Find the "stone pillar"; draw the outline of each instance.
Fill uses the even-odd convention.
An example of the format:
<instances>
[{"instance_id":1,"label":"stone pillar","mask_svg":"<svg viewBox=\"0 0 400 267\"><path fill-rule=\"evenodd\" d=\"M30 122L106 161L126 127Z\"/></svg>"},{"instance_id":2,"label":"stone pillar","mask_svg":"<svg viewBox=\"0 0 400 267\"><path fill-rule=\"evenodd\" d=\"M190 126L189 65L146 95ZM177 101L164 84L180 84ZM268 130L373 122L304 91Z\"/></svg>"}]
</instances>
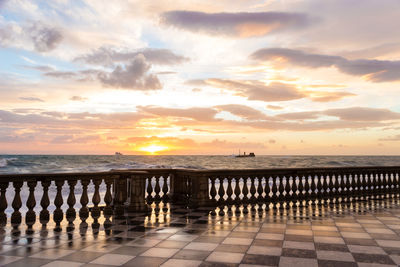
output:
<instances>
[{"instance_id":1,"label":"stone pillar","mask_svg":"<svg viewBox=\"0 0 400 267\"><path fill-rule=\"evenodd\" d=\"M148 207L145 201L146 179L146 177L142 175L131 175L129 179L130 181L130 194L126 203L125 204L126 207L129 212L140 212L147 211Z\"/></svg>"},{"instance_id":2,"label":"stone pillar","mask_svg":"<svg viewBox=\"0 0 400 267\"><path fill-rule=\"evenodd\" d=\"M188 192L187 191L187 183L186 174L185 174L177 172L175 173L171 173L170 176L170 189L169 196L173 203L183 203L186 201Z\"/></svg>"},{"instance_id":3,"label":"stone pillar","mask_svg":"<svg viewBox=\"0 0 400 267\"><path fill-rule=\"evenodd\" d=\"M193 175L191 174L189 178L191 182L191 194L189 202L189 206L194 208L199 207L211 207L216 206L216 202L212 200L209 195L209 180L207 175Z\"/></svg>"},{"instance_id":4,"label":"stone pillar","mask_svg":"<svg viewBox=\"0 0 400 267\"><path fill-rule=\"evenodd\" d=\"M127 192L128 188L127 183L127 176L125 175L116 175L112 177L114 182L113 187L113 199L112 203L114 210L114 214L118 217L123 215L124 213L124 205L127 198Z\"/></svg>"}]
</instances>

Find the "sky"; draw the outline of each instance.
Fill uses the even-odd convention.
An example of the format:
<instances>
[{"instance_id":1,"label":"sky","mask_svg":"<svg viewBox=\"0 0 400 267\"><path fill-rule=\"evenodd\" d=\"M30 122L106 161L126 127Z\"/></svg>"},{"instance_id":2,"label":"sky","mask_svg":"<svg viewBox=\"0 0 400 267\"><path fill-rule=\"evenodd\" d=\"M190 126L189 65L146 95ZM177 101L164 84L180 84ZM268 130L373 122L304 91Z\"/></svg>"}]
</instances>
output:
<instances>
[{"instance_id":1,"label":"sky","mask_svg":"<svg viewBox=\"0 0 400 267\"><path fill-rule=\"evenodd\" d=\"M36 1L27 0L0 0L0 154L113 154L117 151L126 154L231 154L245 151L269 155L398 155L400 150L400 3L396 0L241 0L234 1L222 0L129 1L69 0Z\"/></svg>"}]
</instances>

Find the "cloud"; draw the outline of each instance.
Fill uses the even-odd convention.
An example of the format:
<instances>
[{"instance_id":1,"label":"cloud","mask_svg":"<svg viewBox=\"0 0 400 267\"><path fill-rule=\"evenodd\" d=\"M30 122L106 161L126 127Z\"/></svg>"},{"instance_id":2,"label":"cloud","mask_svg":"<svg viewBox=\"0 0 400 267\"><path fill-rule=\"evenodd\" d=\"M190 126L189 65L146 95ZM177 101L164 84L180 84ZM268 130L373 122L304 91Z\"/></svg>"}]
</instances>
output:
<instances>
[{"instance_id":1,"label":"cloud","mask_svg":"<svg viewBox=\"0 0 400 267\"><path fill-rule=\"evenodd\" d=\"M386 137L384 138L380 138L379 141L400 141L400 134L398 134L398 135Z\"/></svg>"},{"instance_id":2,"label":"cloud","mask_svg":"<svg viewBox=\"0 0 400 267\"><path fill-rule=\"evenodd\" d=\"M347 74L357 76L363 76L368 80L374 82L384 82L400 80L400 61L378 60L361 59L353 60L349 60L343 57L308 53L298 50L282 48L266 48L255 51L250 57L253 59L260 61L270 61L276 59L283 59L293 65L310 68L333 67L337 68L340 71Z\"/></svg>"},{"instance_id":3,"label":"cloud","mask_svg":"<svg viewBox=\"0 0 400 267\"><path fill-rule=\"evenodd\" d=\"M400 120L400 113L394 112L388 109L373 108L365 107L352 107L348 108L334 109L330 109L319 111L311 111L301 112L285 113L276 115L276 117L289 120L302 120L317 119L323 116L329 116L336 117L342 121L362 122L375 121L373 122L396 120Z\"/></svg>"},{"instance_id":4,"label":"cloud","mask_svg":"<svg viewBox=\"0 0 400 267\"><path fill-rule=\"evenodd\" d=\"M342 120L349 121L379 121L396 120L400 120L400 113L394 112L390 110L386 109L373 108L363 107L352 107L354 108L333 109L329 109L323 112L326 115L338 117Z\"/></svg>"},{"instance_id":5,"label":"cloud","mask_svg":"<svg viewBox=\"0 0 400 267\"><path fill-rule=\"evenodd\" d=\"M328 102L337 101L350 96L354 96L355 94L341 91L337 92L322 91L300 90L296 85L277 82L272 82L268 84L255 80L235 80L211 78L212 79L200 80L191 80L186 82L186 84L193 85L205 85L227 89L234 92L238 95L245 97L249 100L256 100L268 102L297 100L296 99L308 98L312 101L319 102Z\"/></svg>"},{"instance_id":6,"label":"cloud","mask_svg":"<svg viewBox=\"0 0 400 267\"><path fill-rule=\"evenodd\" d=\"M73 96L69 99L72 101L84 101L88 100L88 98L79 96Z\"/></svg>"},{"instance_id":7,"label":"cloud","mask_svg":"<svg viewBox=\"0 0 400 267\"><path fill-rule=\"evenodd\" d=\"M214 78L205 80L206 84L211 85L215 87L224 88L229 90L236 91L238 94L246 97L250 100L259 100L268 102L271 101L286 101L304 98L306 95L298 90L295 86L287 84L277 82L273 82L268 85L258 81L253 80L247 81L240 81L224 79L216 79Z\"/></svg>"},{"instance_id":8,"label":"cloud","mask_svg":"<svg viewBox=\"0 0 400 267\"><path fill-rule=\"evenodd\" d=\"M167 117L174 117L187 118L199 121L215 121L219 120L214 117L218 113L217 110L210 108L199 108L201 107L185 108L180 109L178 108L169 108L153 106L138 106L137 108L139 112L143 112L158 116Z\"/></svg>"},{"instance_id":9,"label":"cloud","mask_svg":"<svg viewBox=\"0 0 400 267\"><path fill-rule=\"evenodd\" d=\"M151 66L142 54L138 54L129 62L125 65L118 65L110 72L104 71L102 70L90 69L75 71L55 71L45 72L43 75L50 77L84 82L97 80L105 86L125 89L138 90L157 90L162 88L162 85L156 74L149 73Z\"/></svg>"},{"instance_id":10,"label":"cloud","mask_svg":"<svg viewBox=\"0 0 400 267\"><path fill-rule=\"evenodd\" d=\"M285 109L283 107L275 105L268 105L266 106L268 109L275 110L280 110Z\"/></svg>"},{"instance_id":11,"label":"cloud","mask_svg":"<svg viewBox=\"0 0 400 267\"><path fill-rule=\"evenodd\" d=\"M63 36L60 30L56 28L46 26L41 23L37 22L32 25L32 26L28 28L30 35L34 45L35 49L40 52L47 52L52 50L56 48L63 38Z\"/></svg>"},{"instance_id":12,"label":"cloud","mask_svg":"<svg viewBox=\"0 0 400 267\"><path fill-rule=\"evenodd\" d=\"M232 113L232 114L243 118L247 120L253 120L268 119L269 117L265 114L260 111L244 105L232 104L230 104L226 105L221 105L213 107L220 111L226 111Z\"/></svg>"},{"instance_id":13,"label":"cloud","mask_svg":"<svg viewBox=\"0 0 400 267\"><path fill-rule=\"evenodd\" d=\"M45 101L39 98L35 97L19 97L20 100L35 102L45 102Z\"/></svg>"},{"instance_id":14,"label":"cloud","mask_svg":"<svg viewBox=\"0 0 400 267\"><path fill-rule=\"evenodd\" d=\"M176 10L163 13L161 16L161 22L164 24L173 26L177 28L197 33L198 32L205 33L211 35L218 35L242 38L251 37L264 36L268 34L290 29L298 29L307 26L312 21L306 14L298 13L276 12L259 12L219 13L210 13L191 11L184 11Z\"/></svg>"},{"instance_id":15,"label":"cloud","mask_svg":"<svg viewBox=\"0 0 400 267\"><path fill-rule=\"evenodd\" d=\"M162 88L161 83L156 75L147 73L151 69L151 65L147 62L145 57L141 54L137 54L127 65L123 66L118 66L110 73L99 73L98 78L104 85L127 89L146 90L157 90Z\"/></svg>"},{"instance_id":16,"label":"cloud","mask_svg":"<svg viewBox=\"0 0 400 267\"><path fill-rule=\"evenodd\" d=\"M174 65L183 63L189 60L189 59L183 56L175 54L171 50L165 49L159 49L149 48L134 50L124 49L126 50L117 50L116 48L106 47L102 47L95 50L88 54L83 55L76 58L75 61L81 61L93 65L109 66L113 66L117 63L125 63L134 60L136 56L140 54L144 56L147 62L152 64L165 65Z\"/></svg>"},{"instance_id":17,"label":"cloud","mask_svg":"<svg viewBox=\"0 0 400 267\"><path fill-rule=\"evenodd\" d=\"M23 68L28 69L36 70L42 72L50 72L55 71L54 67L46 65L22 65Z\"/></svg>"}]
</instances>

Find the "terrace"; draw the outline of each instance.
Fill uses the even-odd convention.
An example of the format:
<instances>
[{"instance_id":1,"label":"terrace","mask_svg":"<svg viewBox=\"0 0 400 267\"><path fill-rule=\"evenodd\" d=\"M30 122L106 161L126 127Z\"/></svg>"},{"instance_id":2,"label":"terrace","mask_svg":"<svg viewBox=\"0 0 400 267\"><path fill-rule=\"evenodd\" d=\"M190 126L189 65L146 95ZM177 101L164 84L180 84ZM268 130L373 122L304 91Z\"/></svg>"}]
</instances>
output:
<instances>
[{"instance_id":1,"label":"terrace","mask_svg":"<svg viewBox=\"0 0 400 267\"><path fill-rule=\"evenodd\" d=\"M209 266L287 266L293 264L301 266L397 266L400 262L400 211L399 204L400 182L400 167L359 167L355 168L323 168L232 170L147 169L94 173L71 173L0 175L0 215L1 233L0 266L14 266Z\"/></svg>"}]
</instances>

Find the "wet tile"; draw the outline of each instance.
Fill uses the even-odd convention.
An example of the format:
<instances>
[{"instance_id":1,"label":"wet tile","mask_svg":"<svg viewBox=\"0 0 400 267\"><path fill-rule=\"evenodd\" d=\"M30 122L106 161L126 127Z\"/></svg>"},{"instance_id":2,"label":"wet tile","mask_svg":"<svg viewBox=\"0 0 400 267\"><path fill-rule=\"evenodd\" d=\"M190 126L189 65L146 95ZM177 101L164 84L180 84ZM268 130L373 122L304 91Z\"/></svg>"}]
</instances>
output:
<instances>
[{"instance_id":1,"label":"wet tile","mask_svg":"<svg viewBox=\"0 0 400 267\"><path fill-rule=\"evenodd\" d=\"M148 247L152 247L156 245L162 241L160 240L154 239L140 238L126 244L126 245L131 246Z\"/></svg>"},{"instance_id":2,"label":"wet tile","mask_svg":"<svg viewBox=\"0 0 400 267\"><path fill-rule=\"evenodd\" d=\"M282 253L282 248L277 247L273 247L255 246L250 246L250 247L247 252L247 254L267 255L274 256L280 256Z\"/></svg>"},{"instance_id":3,"label":"wet tile","mask_svg":"<svg viewBox=\"0 0 400 267\"><path fill-rule=\"evenodd\" d=\"M323 260L329 260L333 261L338 260L346 262L353 262L355 261L351 253L347 252L331 251L327 251L319 250L321 251L317 251L317 258Z\"/></svg>"},{"instance_id":4,"label":"wet tile","mask_svg":"<svg viewBox=\"0 0 400 267\"><path fill-rule=\"evenodd\" d=\"M350 238L346 238L345 240L346 244L350 245L354 245L371 246L376 246L377 244L377 242L375 240L371 239L366 239Z\"/></svg>"},{"instance_id":5,"label":"wet tile","mask_svg":"<svg viewBox=\"0 0 400 267\"><path fill-rule=\"evenodd\" d=\"M152 257L156 257L167 258L171 257L180 250L178 249L160 248L150 248L150 249L141 254L140 256Z\"/></svg>"},{"instance_id":6,"label":"wet tile","mask_svg":"<svg viewBox=\"0 0 400 267\"><path fill-rule=\"evenodd\" d=\"M184 241L188 242L192 241L200 236L196 235L182 235L176 234L171 236L167 239L169 240L178 241Z\"/></svg>"},{"instance_id":7,"label":"wet tile","mask_svg":"<svg viewBox=\"0 0 400 267\"><path fill-rule=\"evenodd\" d=\"M313 242L313 236L297 235L285 235L285 240L290 241L307 242Z\"/></svg>"},{"instance_id":8,"label":"wet tile","mask_svg":"<svg viewBox=\"0 0 400 267\"><path fill-rule=\"evenodd\" d=\"M345 244L344 240L342 238L336 237L328 237L320 236L316 236L315 235L314 240L316 243L320 243L337 244Z\"/></svg>"},{"instance_id":9,"label":"wet tile","mask_svg":"<svg viewBox=\"0 0 400 267\"><path fill-rule=\"evenodd\" d=\"M241 262L244 255L243 253L239 253L223 252L213 252L207 257L206 261L216 262L231 263L239 263Z\"/></svg>"},{"instance_id":10,"label":"wet tile","mask_svg":"<svg viewBox=\"0 0 400 267\"><path fill-rule=\"evenodd\" d=\"M199 266L202 262L202 261L193 260L177 259L169 259L169 260L162 264L161 267L178 267L176 266L183 267L195 267Z\"/></svg>"},{"instance_id":11,"label":"wet tile","mask_svg":"<svg viewBox=\"0 0 400 267\"><path fill-rule=\"evenodd\" d=\"M395 264L391 258L389 256L385 255L369 254L353 253L352 252L353 256L357 262L371 263L384 264Z\"/></svg>"},{"instance_id":12,"label":"wet tile","mask_svg":"<svg viewBox=\"0 0 400 267\"><path fill-rule=\"evenodd\" d=\"M285 257L280 257L279 266L287 266L306 267L316 267L318 266L318 262L316 259L304 258Z\"/></svg>"},{"instance_id":13,"label":"wet tile","mask_svg":"<svg viewBox=\"0 0 400 267\"><path fill-rule=\"evenodd\" d=\"M126 255L118 254L113 254L109 253L97 258L89 263L100 264L111 265L118 266L122 265L134 258L135 256Z\"/></svg>"},{"instance_id":14,"label":"wet tile","mask_svg":"<svg viewBox=\"0 0 400 267\"><path fill-rule=\"evenodd\" d=\"M16 256L12 256L0 255L0 266L3 266L10 263L23 259L23 257Z\"/></svg>"},{"instance_id":15,"label":"wet tile","mask_svg":"<svg viewBox=\"0 0 400 267\"><path fill-rule=\"evenodd\" d=\"M246 254L243 259L242 262L244 264L260 265L273 266L277 266L279 263L279 256L259 255L254 255Z\"/></svg>"},{"instance_id":16,"label":"wet tile","mask_svg":"<svg viewBox=\"0 0 400 267\"><path fill-rule=\"evenodd\" d=\"M368 246L352 245L348 245L350 252L355 253L373 254L379 254L386 255L386 253L381 247L373 246Z\"/></svg>"},{"instance_id":17,"label":"wet tile","mask_svg":"<svg viewBox=\"0 0 400 267\"><path fill-rule=\"evenodd\" d=\"M136 267L140 266L151 267L157 267L159 266L167 260L166 258L145 257L138 256L133 259L129 261L124 264L124 267Z\"/></svg>"},{"instance_id":18,"label":"wet tile","mask_svg":"<svg viewBox=\"0 0 400 267\"><path fill-rule=\"evenodd\" d=\"M262 246L267 246L282 247L283 245L283 240L267 240L259 239L255 239L253 243L253 245Z\"/></svg>"},{"instance_id":19,"label":"wet tile","mask_svg":"<svg viewBox=\"0 0 400 267\"><path fill-rule=\"evenodd\" d=\"M227 237L222 243L222 244L235 245L250 245L253 241L253 239L245 238L233 238Z\"/></svg>"},{"instance_id":20,"label":"wet tile","mask_svg":"<svg viewBox=\"0 0 400 267\"><path fill-rule=\"evenodd\" d=\"M181 250L173 256L173 258L180 259L184 259L199 260L201 261L205 259L210 253L209 251L205 251L189 250L183 249Z\"/></svg>"},{"instance_id":21,"label":"wet tile","mask_svg":"<svg viewBox=\"0 0 400 267\"><path fill-rule=\"evenodd\" d=\"M308 258L316 258L316 252L313 250L297 249L287 248L283 248L282 252L282 256L289 257Z\"/></svg>"},{"instance_id":22,"label":"wet tile","mask_svg":"<svg viewBox=\"0 0 400 267\"><path fill-rule=\"evenodd\" d=\"M282 240L284 239L284 235L282 234L266 233L259 233L256 235L256 239L260 239L277 240Z\"/></svg>"},{"instance_id":23,"label":"wet tile","mask_svg":"<svg viewBox=\"0 0 400 267\"><path fill-rule=\"evenodd\" d=\"M386 247L390 247L399 248L400 246L400 241L383 240L376 240L376 242L377 242L379 246Z\"/></svg>"},{"instance_id":24,"label":"wet tile","mask_svg":"<svg viewBox=\"0 0 400 267\"><path fill-rule=\"evenodd\" d=\"M220 244L215 250L215 251L226 252L243 253L244 253L248 250L249 246L245 245L234 245Z\"/></svg>"},{"instance_id":25,"label":"wet tile","mask_svg":"<svg viewBox=\"0 0 400 267\"><path fill-rule=\"evenodd\" d=\"M102 252L107 253L112 251L116 249L117 248L121 247L121 245L110 244L98 243L84 248L82 251L83 251Z\"/></svg>"},{"instance_id":26,"label":"wet tile","mask_svg":"<svg viewBox=\"0 0 400 267\"><path fill-rule=\"evenodd\" d=\"M336 251L349 252L349 251L348 247L344 244L337 244L319 243L315 243L315 246L316 250L321 250Z\"/></svg>"},{"instance_id":27,"label":"wet tile","mask_svg":"<svg viewBox=\"0 0 400 267\"><path fill-rule=\"evenodd\" d=\"M66 256L75 252L74 250L55 249L47 249L33 255L29 256L33 258L50 259L54 259L52 260L58 259L62 257Z\"/></svg>"},{"instance_id":28,"label":"wet tile","mask_svg":"<svg viewBox=\"0 0 400 267\"><path fill-rule=\"evenodd\" d=\"M218 245L219 244L213 243L208 243L196 242L192 242L183 248L186 249L194 250L209 251L213 251Z\"/></svg>"},{"instance_id":29,"label":"wet tile","mask_svg":"<svg viewBox=\"0 0 400 267\"><path fill-rule=\"evenodd\" d=\"M167 248L182 248L188 244L190 243L188 242L178 241L166 240L157 244L156 247Z\"/></svg>"},{"instance_id":30,"label":"wet tile","mask_svg":"<svg viewBox=\"0 0 400 267\"><path fill-rule=\"evenodd\" d=\"M314 243L310 242L306 242L288 241L284 241L283 246L283 248L303 249L310 250L315 250L315 248Z\"/></svg>"},{"instance_id":31,"label":"wet tile","mask_svg":"<svg viewBox=\"0 0 400 267\"><path fill-rule=\"evenodd\" d=\"M359 265L355 262L338 261L341 259L333 260L320 260L319 258L318 262L318 266L323 267L356 267Z\"/></svg>"},{"instance_id":32,"label":"wet tile","mask_svg":"<svg viewBox=\"0 0 400 267\"><path fill-rule=\"evenodd\" d=\"M25 266L34 267L38 267L48 263L52 261L53 260L47 259L29 258L22 258L22 259L15 261L11 263L7 264L7 267L27 267Z\"/></svg>"},{"instance_id":33,"label":"wet tile","mask_svg":"<svg viewBox=\"0 0 400 267\"><path fill-rule=\"evenodd\" d=\"M60 260L67 261L81 262L86 263L91 261L103 255L104 255L104 253L96 252L82 251L78 251L61 258L60 259Z\"/></svg>"},{"instance_id":34,"label":"wet tile","mask_svg":"<svg viewBox=\"0 0 400 267\"><path fill-rule=\"evenodd\" d=\"M148 247L144 247L126 246L122 246L112 251L113 254L118 254L127 255L136 256L143 253L144 252L150 248Z\"/></svg>"}]
</instances>

